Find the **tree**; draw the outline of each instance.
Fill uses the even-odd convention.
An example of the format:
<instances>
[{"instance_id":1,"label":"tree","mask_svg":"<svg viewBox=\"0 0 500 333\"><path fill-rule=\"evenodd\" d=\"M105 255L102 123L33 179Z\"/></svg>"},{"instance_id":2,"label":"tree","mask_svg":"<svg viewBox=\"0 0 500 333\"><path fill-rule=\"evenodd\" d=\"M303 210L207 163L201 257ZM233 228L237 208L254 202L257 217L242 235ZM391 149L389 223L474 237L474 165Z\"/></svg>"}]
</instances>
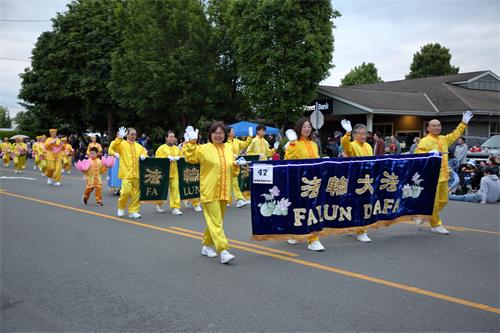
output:
<instances>
[{"instance_id":1,"label":"tree","mask_svg":"<svg viewBox=\"0 0 500 333\"><path fill-rule=\"evenodd\" d=\"M27 69L21 74L22 84L19 97L33 107L28 109L25 116L40 110L47 112L53 117L50 125L59 127L68 123L72 129L83 133L87 128L111 131L114 116L119 108L117 103L113 100L108 86L111 75L111 54L121 41L121 34L116 23L114 12L122 0L102 0L98 1L76 0L67 5L67 12L58 14L53 20L53 30L41 34L32 53L32 67Z\"/></svg>"},{"instance_id":2,"label":"tree","mask_svg":"<svg viewBox=\"0 0 500 333\"><path fill-rule=\"evenodd\" d=\"M348 86L362 84L377 83L384 81L378 76L378 72L376 67L374 63L370 63L366 64L363 62L359 67L357 66L348 73L344 77L341 81L341 86Z\"/></svg>"},{"instance_id":3,"label":"tree","mask_svg":"<svg viewBox=\"0 0 500 333\"><path fill-rule=\"evenodd\" d=\"M9 111L7 107L1 106L0 107L0 128L11 128L12 124L10 117Z\"/></svg>"},{"instance_id":4,"label":"tree","mask_svg":"<svg viewBox=\"0 0 500 333\"><path fill-rule=\"evenodd\" d=\"M327 76L328 70L332 67L333 37L333 19L341 15L333 9L329 0L300 1L290 0L241 0L230 2L230 36L238 73L241 80L243 93L248 99L255 111L265 118L281 124L301 116L303 112L303 107L314 99L318 83Z\"/></svg>"},{"instance_id":5,"label":"tree","mask_svg":"<svg viewBox=\"0 0 500 333\"><path fill-rule=\"evenodd\" d=\"M438 76L453 74L457 74L460 68L450 65L451 55L448 48L442 46L438 43L430 43L421 47L420 52L415 53L413 57L413 61L410 67L410 73L406 75L406 79L412 79L425 77Z\"/></svg>"},{"instance_id":6,"label":"tree","mask_svg":"<svg viewBox=\"0 0 500 333\"><path fill-rule=\"evenodd\" d=\"M166 1L144 0L129 0L122 10L124 38L122 45L113 54L113 66L111 87L113 95L123 107L135 109L144 122L159 124L176 123L183 129L188 123L195 125L201 116L216 111L210 108L209 90L212 85L214 56L209 53L210 28L200 0L176 0Z\"/></svg>"}]
</instances>

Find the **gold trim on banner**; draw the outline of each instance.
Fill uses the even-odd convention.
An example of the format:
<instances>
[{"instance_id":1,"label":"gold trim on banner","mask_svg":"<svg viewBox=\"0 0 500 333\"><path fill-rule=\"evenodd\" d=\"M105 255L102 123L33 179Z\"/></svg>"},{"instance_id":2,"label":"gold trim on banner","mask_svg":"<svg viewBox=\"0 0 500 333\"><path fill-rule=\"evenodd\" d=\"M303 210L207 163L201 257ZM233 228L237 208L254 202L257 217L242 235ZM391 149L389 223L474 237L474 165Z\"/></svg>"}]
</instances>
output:
<instances>
[{"instance_id":1,"label":"gold trim on banner","mask_svg":"<svg viewBox=\"0 0 500 333\"><path fill-rule=\"evenodd\" d=\"M424 222L430 223L431 215L419 215L408 215L402 216L392 220L383 220L364 226L344 228L335 228L327 227L319 232L314 232L307 234L302 235L290 234L278 234L256 235L252 235L250 239L252 240L261 241L286 240L292 238L298 241L306 241L310 236L317 235L321 237L326 236L333 234L348 234L355 233L360 230L371 229L377 229L381 227L388 227L391 225L400 223L409 222L413 219L416 218L420 219Z\"/></svg>"}]
</instances>

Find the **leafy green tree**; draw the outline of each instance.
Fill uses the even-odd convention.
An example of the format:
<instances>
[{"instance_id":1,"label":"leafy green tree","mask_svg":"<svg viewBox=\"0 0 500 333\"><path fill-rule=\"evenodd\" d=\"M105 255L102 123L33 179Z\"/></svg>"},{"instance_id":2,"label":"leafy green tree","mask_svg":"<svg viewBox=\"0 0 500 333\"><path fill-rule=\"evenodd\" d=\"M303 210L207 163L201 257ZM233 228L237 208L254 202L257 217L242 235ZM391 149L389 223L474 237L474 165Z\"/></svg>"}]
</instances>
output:
<instances>
[{"instance_id":1,"label":"leafy green tree","mask_svg":"<svg viewBox=\"0 0 500 333\"><path fill-rule=\"evenodd\" d=\"M367 63L363 62L359 67L357 66L353 69L341 79L341 86L348 86L362 84L376 83L383 82L381 78L378 76L378 72L376 67L374 63Z\"/></svg>"},{"instance_id":2,"label":"leafy green tree","mask_svg":"<svg viewBox=\"0 0 500 333\"><path fill-rule=\"evenodd\" d=\"M415 53L413 57L413 61L410 67L410 73L406 75L406 79L411 79L452 74L457 74L459 70L459 67L455 67L451 65L451 55L448 48L442 46L438 43L430 43L421 47L420 52Z\"/></svg>"},{"instance_id":3,"label":"leafy green tree","mask_svg":"<svg viewBox=\"0 0 500 333\"><path fill-rule=\"evenodd\" d=\"M61 126L67 124L74 130L82 132L89 128L96 130L111 130L115 115L122 111L112 97L108 86L111 75L111 54L121 41L121 34L116 23L115 8L121 4L121 0L77 0L68 4L66 12L57 14L53 20L53 30L41 34L32 53L32 66L21 75L22 85L19 95L21 99L38 108L28 108L27 115L40 109L50 114L53 119L50 126Z\"/></svg>"},{"instance_id":4,"label":"leafy green tree","mask_svg":"<svg viewBox=\"0 0 500 333\"><path fill-rule=\"evenodd\" d=\"M238 74L241 79L243 92L256 112L266 119L282 124L302 115L304 106L314 99L318 83L326 77L332 65L333 39L333 19L341 15L333 9L329 0L298 1L294 0L239 0L230 2L230 33Z\"/></svg>"},{"instance_id":5,"label":"leafy green tree","mask_svg":"<svg viewBox=\"0 0 500 333\"><path fill-rule=\"evenodd\" d=\"M201 2L196 0L172 0L166 1L144 0L129 0L121 10L124 39L122 44L113 55L113 66L111 87L113 95L123 107L136 110L145 123L154 122L158 124L176 123L180 129L189 123L195 125L202 114L206 114L215 111L210 109L209 90L212 83L214 57L209 54L210 27Z\"/></svg>"},{"instance_id":6,"label":"leafy green tree","mask_svg":"<svg viewBox=\"0 0 500 333\"><path fill-rule=\"evenodd\" d=\"M10 128L12 125L8 108L3 106L0 106L0 128Z\"/></svg>"}]
</instances>

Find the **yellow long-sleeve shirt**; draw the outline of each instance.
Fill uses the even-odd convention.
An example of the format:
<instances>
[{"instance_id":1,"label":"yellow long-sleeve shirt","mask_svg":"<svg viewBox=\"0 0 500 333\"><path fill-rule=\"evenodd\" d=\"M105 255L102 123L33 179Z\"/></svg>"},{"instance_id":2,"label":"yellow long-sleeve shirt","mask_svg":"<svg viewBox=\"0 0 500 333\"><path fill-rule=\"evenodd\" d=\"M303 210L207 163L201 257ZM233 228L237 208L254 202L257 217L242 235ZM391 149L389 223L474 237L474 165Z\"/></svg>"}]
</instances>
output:
<instances>
[{"instance_id":1,"label":"yellow long-sleeve shirt","mask_svg":"<svg viewBox=\"0 0 500 333\"><path fill-rule=\"evenodd\" d=\"M139 179L139 160L140 156L147 156L147 153L143 146L136 142L129 142L128 140L124 140L120 138L116 138L111 144L109 148L109 154L112 155L116 153L120 154L119 163L119 167L118 178L123 179Z\"/></svg>"},{"instance_id":2,"label":"yellow long-sleeve shirt","mask_svg":"<svg viewBox=\"0 0 500 333\"><path fill-rule=\"evenodd\" d=\"M182 157L182 153L180 149L176 146L174 145L170 146L167 144L162 144L157 150L155 154L156 159L157 158L167 158L168 156L177 157L175 156ZM169 178L171 178L178 177L178 173L177 162L175 161L171 161L170 164L169 174Z\"/></svg>"},{"instance_id":3,"label":"yellow long-sleeve shirt","mask_svg":"<svg viewBox=\"0 0 500 333\"><path fill-rule=\"evenodd\" d=\"M14 152L15 156L26 155L27 155L27 146L26 144L21 142L22 143L14 143L14 145L12 147L12 151Z\"/></svg>"},{"instance_id":4,"label":"yellow long-sleeve shirt","mask_svg":"<svg viewBox=\"0 0 500 333\"><path fill-rule=\"evenodd\" d=\"M4 154L7 154L11 152L12 148L11 144L8 142L2 142L0 146L1 150Z\"/></svg>"},{"instance_id":5,"label":"yellow long-sleeve shirt","mask_svg":"<svg viewBox=\"0 0 500 333\"><path fill-rule=\"evenodd\" d=\"M439 182L447 181L449 179L448 164L448 149L449 145L453 144L462 134L465 130L468 124L461 122L453 132L447 135L437 135L429 134L420 140L419 144L417 146L415 153L428 153L431 151L435 150L443 153L441 166L439 178Z\"/></svg>"},{"instance_id":6,"label":"yellow long-sleeve shirt","mask_svg":"<svg viewBox=\"0 0 500 333\"><path fill-rule=\"evenodd\" d=\"M55 139L55 143L51 143L53 139L50 137L45 141L44 145L46 150L46 159L50 161L51 160L58 160L62 159L62 152L63 146L62 141L58 138Z\"/></svg>"},{"instance_id":7,"label":"yellow long-sleeve shirt","mask_svg":"<svg viewBox=\"0 0 500 333\"><path fill-rule=\"evenodd\" d=\"M252 137L248 137L245 141L234 138L233 139L229 138L228 137L227 144L231 145L232 149L234 155L240 155L240 154L242 150L247 148L251 143L252 141Z\"/></svg>"},{"instance_id":8,"label":"yellow long-sleeve shirt","mask_svg":"<svg viewBox=\"0 0 500 333\"><path fill-rule=\"evenodd\" d=\"M302 159L319 158L318 146L313 140L307 139L302 138L300 139L289 143L285 153L285 159Z\"/></svg>"},{"instance_id":9,"label":"yellow long-sleeve shirt","mask_svg":"<svg viewBox=\"0 0 500 333\"><path fill-rule=\"evenodd\" d=\"M235 161L231 145L227 144L216 144L210 143L199 145L190 142L184 145L183 150L187 163L200 164L200 189L201 201L205 203L224 200L231 201L232 180L236 174Z\"/></svg>"},{"instance_id":10,"label":"yellow long-sleeve shirt","mask_svg":"<svg viewBox=\"0 0 500 333\"><path fill-rule=\"evenodd\" d=\"M275 149L270 149L268 141L263 138L258 137L254 137L256 138L253 138L250 144L247 149L246 155L258 155L260 156L260 160L266 160L268 156L269 158L270 156L271 158L275 151Z\"/></svg>"},{"instance_id":11,"label":"yellow long-sleeve shirt","mask_svg":"<svg viewBox=\"0 0 500 333\"><path fill-rule=\"evenodd\" d=\"M85 177L86 175L87 182L86 186L89 187L102 186L102 183L101 174L105 174L107 170L107 168L103 165L101 160L97 158L93 159L89 159L92 163L91 167L85 172Z\"/></svg>"},{"instance_id":12,"label":"yellow long-sleeve shirt","mask_svg":"<svg viewBox=\"0 0 500 333\"><path fill-rule=\"evenodd\" d=\"M346 133L341 139L341 143L343 150L347 157L373 156L373 150L370 144L366 142L362 144L355 140L351 142L351 137L350 133Z\"/></svg>"},{"instance_id":13,"label":"yellow long-sleeve shirt","mask_svg":"<svg viewBox=\"0 0 500 333\"><path fill-rule=\"evenodd\" d=\"M65 143L63 146L63 152L68 156L69 156L73 155L74 151L72 147L69 143Z\"/></svg>"}]
</instances>

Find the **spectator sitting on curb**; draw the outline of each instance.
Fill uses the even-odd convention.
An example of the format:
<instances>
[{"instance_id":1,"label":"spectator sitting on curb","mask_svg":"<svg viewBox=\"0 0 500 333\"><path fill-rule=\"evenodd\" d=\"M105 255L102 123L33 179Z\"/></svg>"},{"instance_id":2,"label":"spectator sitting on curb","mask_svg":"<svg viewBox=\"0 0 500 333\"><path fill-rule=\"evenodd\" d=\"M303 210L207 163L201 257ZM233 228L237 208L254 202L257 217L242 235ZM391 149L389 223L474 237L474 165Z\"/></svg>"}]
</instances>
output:
<instances>
[{"instance_id":1,"label":"spectator sitting on curb","mask_svg":"<svg viewBox=\"0 0 500 333\"><path fill-rule=\"evenodd\" d=\"M500 200L500 182L498 176L494 172L492 167L486 167L484 171L484 175L481 181L480 190L476 193L461 195L449 195L449 200L472 202L479 202L483 204L490 203L494 203Z\"/></svg>"}]
</instances>

